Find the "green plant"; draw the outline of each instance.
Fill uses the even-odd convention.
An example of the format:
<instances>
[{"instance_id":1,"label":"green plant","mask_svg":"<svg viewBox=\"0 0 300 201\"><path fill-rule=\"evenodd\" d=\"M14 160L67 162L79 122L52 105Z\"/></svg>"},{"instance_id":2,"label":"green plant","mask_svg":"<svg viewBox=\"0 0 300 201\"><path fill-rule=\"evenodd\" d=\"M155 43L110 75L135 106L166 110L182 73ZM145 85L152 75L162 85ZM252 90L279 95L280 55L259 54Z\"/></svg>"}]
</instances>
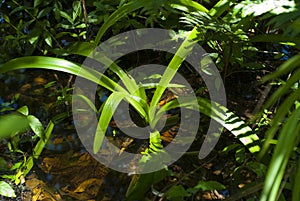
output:
<instances>
[{"instance_id":1,"label":"green plant","mask_svg":"<svg viewBox=\"0 0 300 201\"><path fill-rule=\"evenodd\" d=\"M78 63L67 60L52 57L34 56L23 57L11 60L0 66L0 73L18 69L29 68L34 68L56 70L76 75L80 70L80 75L86 79L90 80L111 91L111 94L99 110L95 105L90 104L96 113L100 115L98 127L94 142L94 152L97 152L101 145L110 120L121 100L126 100L153 129L165 110L184 106L189 109L199 110L225 127L241 140L242 143L248 147L252 154L260 150L259 146L253 143L259 139L247 125L225 107L199 97L196 102L187 101L182 105L175 100L171 101L157 111L156 110L159 101L165 89L171 87L175 88L184 87L172 84L170 81L179 68L184 59L190 52L194 44L198 43L199 37L202 33L197 24L189 34L169 64L159 83L159 88L157 83L151 83L155 91L150 104L146 103L148 98L145 91L146 87L142 85L138 85L134 79L128 76L126 72L114 62L110 65L111 61L107 58L104 58L100 61L109 66L110 70L116 74L125 85L124 88L111 78L100 73L90 68L82 69ZM88 42L80 42L74 43L66 50L62 48L56 52L58 55L75 54L86 56L99 44L106 31L114 25L123 17L145 6L145 9L151 9L154 2L141 0L142 1L130 1L124 4L117 10L110 15L106 17L105 23L100 28L94 41ZM145 193L148 191L152 184L161 181L166 175L163 171L139 175L135 175L127 192L127 200L143 198ZM185 8L188 10L194 10L217 15L221 15L222 11L213 11L217 8L226 8L218 5L209 11L201 5L193 1L180 1L164 1L166 5L168 2L173 10ZM163 147L161 143L160 135L159 131L155 130L149 133L150 139L150 145L144 153L147 159L149 152L160 153ZM69 19L71 14L60 12L58 8L55 13L64 19L62 23L70 28L75 26L74 19ZM48 46L51 46L49 36L42 43L46 42ZM90 103L86 97L78 97L81 98ZM99 81L97 77L103 78ZM47 54L47 50L42 52ZM33 165L33 161L28 163ZM239 33L236 37L240 37ZM35 7L38 7L38 2ZM75 16L76 21L78 16Z\"/></svg>"},{"instance_id":2,"label":"green plant","mask_svg":"<svg viewBox=\"0 0 300 201\"><path fill-rule=\"evenodd\" d=\"M32 159L37 159L40 155L50 136L54 125L51 121L45 131L40 121L34 116L29 114L28 108L25 105L13 113L8 114L0 116L0 140L7 146L11 153L11 156L17 154L23 154L23 160L19 161L14 161L10 168L4 158L5 157L0 157L1 163L1 167L0 171L5 172L0 174L1 178L8 179L12 180L15 184L19 184L29 172L32 168L34 164ZM26 155L28 154L18 147L24 142L24 136L30 141L35 141L36 138L40 138L37 143L33 150L33 153L29 156ZM0 194L7 197L16 197L14 191L7 182L1 180ZM35 135L31 136L27 134L30 129Z\"/></svg>"},{"instance_id":3,"label":"green plant","mask_svg":"<svg viewBox=\"0 0 300 201\"><path fill-rule=\"evenodd\" d=\"M284 196L280 193L287 179L284 179L290 176L293 195L292 200L299 200L300 195L296 185L299 180L299 169L298 165L300 160L298 154L299 134L300 130L299 123L299 106L298 106L300 95L300 90L298 86L300 77L299 60L300 56L296 55L281 65L277 71L263 78L263 82L278 78L288 73L291 75L276 91L267 101L264 107L269 108L282 98L285 97L278 108L274 117L271 122L271 125L265 136L263 148L262 149L258 156L261 161L270 150L270 146L274 144L276 145L271 160L266 177L264 189L262 195L261 200L276 200L279 195ZM296 179L289 171L296 171ZM278 139L276 136L278 133Z\"/></svg>"}]
</instances>

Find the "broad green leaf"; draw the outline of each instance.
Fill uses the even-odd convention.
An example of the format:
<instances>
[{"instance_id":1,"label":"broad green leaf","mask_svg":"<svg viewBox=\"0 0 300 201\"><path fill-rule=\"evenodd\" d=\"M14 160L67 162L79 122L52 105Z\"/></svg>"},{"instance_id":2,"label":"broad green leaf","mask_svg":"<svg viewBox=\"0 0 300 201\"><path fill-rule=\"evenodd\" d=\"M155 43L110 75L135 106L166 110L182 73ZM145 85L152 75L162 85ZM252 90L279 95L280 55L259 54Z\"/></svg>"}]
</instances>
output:
<instances>
[{"instance_id":1,"label":"broad green leaf","mask_svg":"<svg viewBox=\"0 0 300 201\"><path fill-rule=\"evenodd\" d=\"M299 142L299 138L298 135L300 131L300 126L299 122L300 114L300 107L294 111L292 113L285 124L283 125L282 129L279 134L278 142L275 148L274 153L272 157L265 180L263 191L261 196L260 201L271 201L276 200L284 173L291 154L295 146L297 146Z\"/></svg>"},{"instance_id":2,"label":"broad green leaf","mask_svg":"<svg viewBox=\"0 0 300 201\"><path fill-rule=\"evenodd\" d=\"M94 58L98 61L104 64L105 66L110 68L121 80L129 92L130 94L139 96L140 97L145 100L146 100L147 97L141 93L140 94L140 89L133 78L130 76L121 68L114 62L109 58L102 54L98 56L92 56L92 58ZM90 52L94 50L94 47L89 43L76 43L70 48L70 52L74 54L79 54L84 56L88 56L87 54L92 53Z\"/></svg>"},{"instance_id":3,"label":"broad green leaf","mask_svg":"<svg viewBox=\"0 0 300 201\"><path fill-rule=\"evenodd\" d=\"M132 96L123 88L118 84L111 79L99 72L90 68L81 66L72 62L63 59L41 56L30 56L28 57L24 57L13 59L6 63L0 66L0 73L3 73L14 70L28 68L33 68L44 69L55 70L72 74L78 76L80 76L84 78L92 81L106 88L111 91L119 91L125 94L127 94L126 99L141 115L141 116L147 120L148 116L143 109L147 109L147 104L146 100L142 99L137 96Z\"/></svg>"},{"instance_id":4,"label":"broad green leaf","mask_svg":"<svg viewBox=\"0 0 300 201\"><path fill-rule=\"evenodd\" d=\"M60 15L62 17L68 20L72 26L74 24L74 20L65 12L60 10L58 10L58 12Z\"/></svg>"},{"instance_id":5,"label":"broad green leaf","mask_svg":"<svg viewBox=\"0 0 300 201\"><path fill-rule=\"evenodd\" d=\"M107 30L120 19L130 13L150 3L150 1L140 0L138 1L130 1L129 3L125 4L119 8L109 16L109 17L100 28L95 39L95 47L99 44L102 37Z\"/></svg>"},{"instance_id":6,"label":"broad green leaf","mask_svg":"<svg viewBox=\"0 0 300 201\"><path fill-rule=\"evenodd\" d=\"M21 6L21 5L17 7L10 12L10 15L12 15L17 12L25 10L29 8L28 6Z\"/></svg>"},{"instance_id":7,"label":"broad green leaf","mask_svg":"<svg viewBox=\"0 0 300 201\"><path fill-rule=\"evenodd\" d=\"M50 35L49 35L44 39L47 44L51 47L52 47L52 39Z\"/></svg>"},{"instance_id":8,"label":"broad green leaf","mask_svg":"<svg viewBox=\"0 0 300 201\"><path fill-rule=\"evenodd\" d=\"M133 177L130 183L126 193L126 197L125 197L124 201L141 200L142 200L145 198L145 194L153 183L153 177L156 172L152 172L154 173L150 173L139 175L133 175Z\"/></svg>"},{"instance_id":9,"label":"broad green leaf","mask_svg":"<svg viewBox=\"0 0 300 201\"><path fill-rule=\"evenodd\" d=\"M130 183L126 193L126 197L125 197L124 201L141 200L144 200L145 196L145 193L152 187L150 186L160 182L167 176L167 172L165 168L156 172L139 175L133 175L133 177Z\"/></svg>"},{"instance_id":10,"label":"broad green leaf","mask_svg":"<svg viewBox=\"0 0 300 201\"><path fill-rule=\"evenodd\" d=\"M21 114L15 113L11 113L13 114L4 115L0 116L0 138L9 138L17 134L20 134L26 131L29 127L29 123L27 117Z\"/></svg>"},{"instance_id":11,"label":"broad green leaf","mask_svg":"<svg viewBox=\"0 0 300 201\"><path fill-rule=\"evenodd\" d=\"M71 54L76 54L84 56L88 56L94 49L95 48L93 44L89 42L74 42L76 43L72 43L72 45L68 48L68 52Z\"/></svg>"},{"instance_id":12,"label":"broad green leaf","mask_svg":"<svg viewBox=\"0 0 300 201\"><path fill-rule=\"evenodd\" d=\"M29 114L29 110L27 106L23 106L17 110L18 112L26 116L30 115Z\"/></svg>"},{"instance_id":13,"label":"broad green leaf","mask_svg":"<svg viewBox=\"0 0 300 201\"><path fill-rule=\"evenodd\" d=\"M151 123L152 127L155 127L157 123L162 117L166 112L172 109L179 108L184 108L188 109L197 110L198 109L197 100L194 99L189 97L180 97L180 102L176 99L170 101L162 106L157 112L152 122Z\"/></svg>"},{"instance_id":14,"label":"broad green leaf","mask_svg":"<svg viewBox=\"0 0 300 201\"><path fill-rule=\"evenodd\" d=\"M34 0L34 8L38 7L43 1L44 0Z\"/></svg>"},{"instance_id":15,"label":"broad green leaf","mask_svg":"<svg viewBox=\"0 0 300 201\"><path fill-rule=\"evenodd\" d=\"M197 185L194 187L192 188L197 189L204 191L217 190L222 190L227 188L222 184L216 181L199 181Z\"/></svg>"},{"instance_id":16,"label":"broad green leaf","mask_svg":"<svg viewBox=\"0 0 300 201\"><path fill-rule=\"evenodd\" d=\"M94 145L93 149L94 153L98 152L102 144L104 137L105 133L113 115L118 106L122 100L125 100L135 108L136 108L138 113L144 118L147 120L147 115L141 105L141 101L136 100L138 97L131 96L126 93L120 92L113 92L108 98L103 105L99 121L97 127L94 140Z\"/></svg>"},{"instance_id":17,"label":"broad green leaf","mask_svg":"<svg viewBox=\"0 0 300 201\"><path fill-rule=\"evenodd\" d=\"M250 169L251 170L259 177L264 177L267 171L267 169L266 165L262 164L264 163L254 162L250 162L246 164L246 168Z\"/></svg>"},{"instance_id":18,"label":"broad green leaf","mask_svg":"<svg viewBox=\"0 0 300 201\"><path fill-rule=\"evenodd\" d=\"M81 15L82 11L81 2L80 0L77 0L73 2L73 10L72 15L72 19L74 22L76 18Z\"/></svg>"},{"instance_id":19,"label":"broad green leaf","mask_svg":"<svg viewBox=\"0 0 300 201\"><path fill-rule=\"evenodd\" d=\"M10 23L10 20L8 16L6 15L4 15L3 18L7 23Z\"/></svg>"},{"instance_id":20,"label":"broad green leaf","mask_svg":"<svg viewBox=\"0 0 300 201\"><path fill-rule=\"evenodd\" d=\"M34 159L38 159L43 150L51 136L52 132L54 128L54 124L52 120L48 123L48 124L44 132L44 138L40 138L40 139L34 148L32 156L29 157L26 162L22 170L22 174L26 176L30 171L32 168L34 164ZM56 118L59 116L59 119L61 115L60 115L54 117L55 120ZM55 121L54 119L54 123Z\"/></svg>"},{"instance_id":21,"label":"broad green leaf","mask_svg":"<svg viewBox=\"0 0 300 201\"><path fill-rule=\"evenodd\" d=\"M133 106L140 115L141 117L145 119L145 120L147 123L149 119L148 116L148 103L144 100L139 97L131 95L127 95L125 98L126 101L132 106Z\"/></svg>"},{"instance_id":22,"label":"broad green leaf","mask_svg":"<svg viewBox=\"0 0 300 201\"><path fill-rule=\"evenodd\" d=\"M30 127L35 134L39 137L42 138L44 133L44 129L42 124L39 119L32 115L28 115L30 116L27 116L27 118L29 122Z\"/></svg>"},{"instance_id":23,"label":"broad green leaf","mask_svg":"<svg viewBox=\"0 0 300 201\"><path fill-rule=\"evenodd\" d=\"M177 200L180 201L184 200L184 197L187 196L188 196L188 192L186 191L182 185L176 185L171 188L171 189L167 191L166 196L168 200L177 201Z\"/></svg>"},{"instance_id":24,"label":"broad green leaf","mask_svg":"<svg viewBox=\"0 0 300 201\"><path fill-rule=\"evenodd\" d=\"M4 181L0 181L0 195L2 195L6 197L16 197L16 195L13 189L8 183Z\"/></svg>"}]
</instances>

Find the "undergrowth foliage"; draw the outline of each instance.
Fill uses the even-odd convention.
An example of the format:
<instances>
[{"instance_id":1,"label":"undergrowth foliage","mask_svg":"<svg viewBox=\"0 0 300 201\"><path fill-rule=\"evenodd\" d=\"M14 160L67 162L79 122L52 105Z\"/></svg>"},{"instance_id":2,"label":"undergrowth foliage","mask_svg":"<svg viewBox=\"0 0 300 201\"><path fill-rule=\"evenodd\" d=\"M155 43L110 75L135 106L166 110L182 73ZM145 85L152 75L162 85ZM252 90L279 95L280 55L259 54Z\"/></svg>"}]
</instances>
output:
<instances>
[{"instance_id":1,"label":"undergrowth foliage","mask_svg":"<svg viewBox=\"0 0 300 201\"><path fill-rule=\"evenodd\" d=\"M73 97L86 101L99 116L98 128L94 140L94 153L98 151L101 146L113 114L122 100L127 101L138 113L146 123L154 128L157 121L156 117L160 112L155 111L164 92L168 87L179 88L183 87L167 82L160 89L155 82L152 87L155 92L149 105L144 85L140 89L135 80L126 74L126 68L113 62L109 67L114 76L108 76L87 68L82 70L80 62L104 40L125 31L139 28L154 27L169 29L178 38L186 36L185 40L177 50L183 57L179 59L175 56L170 61L167 69L173 68L176 73L179 69L185 56L189 54L193 45L197 43L204 47L216 64L224 80L232 74L242 71L277 70L262 78L262 82L275 88L274 93L268 97L264 105L252 121L253 127L242 120L226 107L202 97L197 97L197 106L193 101L184 104L189 109L196 109L224 127L239 140L241 144L232 144L224 148L223 153L234 153L238 166L232 175L237 175L244 168L250 169L265 181L254 183L250 190L237 192L231 199L241 199L245 192L255 193L262 188L260 200L264 201L283 200L300 201L299 185L300 177L299 140L300 124L299 81L300 75L298 50L300 46L299 33L299 5L298 1L243 1L233 1L221 0L216 3L207 2L202 4L192 0L169 0L151 1L147 0L109 1L76 0L72 1L27 1L5 0L0 3L0 65L0 74L22 69L43 69L63 72L77 76L80 70L82 77L96 83L110 92L99 108L83 96ZM17 147L21 143L19 136L25 135L30 130L35 134L31 140L36 143L30 156L24 155L24 160L15 164L9 169L0 169L2 178L9 179L18 184L30 171L34 165L34 160L39 157L50 136L55 124L67 118L70 114L66 112L56 115L45 127L36 117L29 115L28 108L24 106L10 114L1 114L0 123L0 136L2 144L10 147L11 153L17 152L24 153ZM193 199L197 192L204 191L224 190L229 187L215 181L202 181L200 177L198 184L192 188L186 188L178 183L161 193L153 191L153 185L162 182L170 173L166 166L163 170L151 173L133 176L124 200L143 200L149 192L169 200ZM159 131L153 129L149 134L149 145L143 153L145 157L141 162L149 160L149 153L159 153L163 148ZM0 184L0 194L7 197L16 197L14 190L4 179ZM166 111L181 106L175 99L163 107ZM165 74L160 80L172 80L173 74ZM258 55L268 56L271 61L262 61ZM0 165L7 166L5 157L0 157ZM116 77L125 83L125 87L118 84L115 79ZM103 65L111 64L107 57ZM266 133L261 133L262 128L267 129ZM103 77L99 82L97 76ZM17 123L20 127L11 126ZM257 129L251 130L256 125ZM267 114L273 114L270 118Z\"/></svg>"}]
</instances>

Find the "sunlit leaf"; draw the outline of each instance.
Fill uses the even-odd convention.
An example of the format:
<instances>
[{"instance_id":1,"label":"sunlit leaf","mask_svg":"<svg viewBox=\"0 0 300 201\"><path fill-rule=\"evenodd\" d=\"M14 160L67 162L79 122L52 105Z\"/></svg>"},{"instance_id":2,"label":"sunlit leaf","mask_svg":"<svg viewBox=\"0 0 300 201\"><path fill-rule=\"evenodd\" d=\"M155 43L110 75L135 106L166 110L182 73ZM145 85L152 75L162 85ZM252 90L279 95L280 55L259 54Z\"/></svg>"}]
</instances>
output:
<instances>
[{"instance_id":1,"label":"sunlit leaf","mask_svg":"<svg viewBox=\"0 0 300 201\"><path fill-rule=\"evenodd\" d=\"M217 103L201 98L196 98L198 99L199 109L200 112L208 116L220 124L228 130L242 142L248 148L251 153L255 153L259 151L260 151L260 149L259 145L255 144L259 139L259 138L247 124L228 109L225 107Z\"/></svg>"},{"instance_id":2,"label":"sunlit leaf","mask_svg":"<svg viewBox=\"0 0 300 201\"><path fill-rule=\"evenodd\" d=\"M215 4L214 7L209 10L209 14L212 16L216 17L220 17L228 8L232 2L228 0L219 0L218 3Z\"/></svg>"},{"instance_id":3,"label":"sunlit leaf","mask_svg":"<svg viewBox=\"0 0 300 201\"><path fill-rule=\"evenodd\" d=\"M74 22L76 18L81 15L82 9L81 5L81 1L77 0L73 2L73 9L72 18Z\"/></svg>"},{"instance_id":4,"label":"sunlit leaf","mask_svg":"<svg viewBox=\"0 0 300 201\"><path fill-rule=\"evenodd\" d=\"M17 134L20 134L26 131L29 127L29 123L27 117L21 114L15 113L11 113L13 114L4 115L0 116L0 138L8 138L13 136Z\"/></svg>"},{"instance_id":5,"label":"sunlit leaf","mask_svg":"<svg viewBox=\"0 0 300 201\"><path fill-rule=\"evenodd\" d=\"M35 134L39 137L43 137L44 131L43 125L42 124L39 119L32 115L28 115L30 116L27 116L27 118L29 122L30 127Z\"/></svg>"},{"instance_id":6,"label":"sunlit leaf","mask_svg":"<svg viewBox=\"0 0 300 201\"><path fill-rule=\"evenodd\" d=\"M6 197L16 197L16 195L13 189L8 183L4 181L0 181L0 195L2 195Z\"/></svg>"},{"instance_id":7,"label":"sunlit leaf","mask_svg":"<svg viewBox=\"0 0 300 201\"><path fill-rule=\"evenodd\" d=\"M52 39L50 35L49 35L44 39L47 44L51 47L52 47Z\"/></svg>"},{"instance_id":8,"label":"sunlit leaf","mask_svg":"<svg viewBox=\"0 0 300 201\"><path fill-rule=\"evenodd\" d=\"M22 106L24 107L19 108L17 111L22 114L26 116L30 115L29 114L29 110L27 106Z\"/></svg>"},{"instance_id":9,"label":"sunlit leaf","mask_svg":"<svg viewBox=\"0 0 300 201\"><path fill-rule=\"evenodd\" d=\"M155 114L159 100L160 100L163 93L176 73L179 68L186 57L191 51L197 41L197 36L198 32L197 28L194 28L189 34L182 44L178 49L175 54L168 66L159 82L159 86L156 89L151 101L150 105L149 118L151 123L154 118L155 118Z\"/></svg>"},{"instance_id":10,"label":"sunlit leaf","mask_svg":"<svg viewBox=\"0 0 300 201\"><path fill-rule=\"evenodd\" d=\"M60 14L60 16L68 20L72 26L74 24L74 20L65 12L60 10L56 11Z\"/></svg>"},{"instance_id":11,"label":"sunlit leaf","mask_svg":"<svg viewBox=\"0 0 300 201\"><path fill-rule=\"evenodd\" d=\"M119 92L113 92L108 98L104 104L99 121L97 127L94 139L94 143L93 150L95 154L97 153L102 145L103 140L105 136L106 131L114 113L117 108L117 107L127 94Z\"/></svg>"},{"instance_id":12,"label":"sunlit leaf","mask_svg":"<svg viewBox=\"0 0 300 201\"><path fill-rule=\"evenodd\" d=\"M300 114L300 107L292 113L287 121L283 126L279 134L279 138L276 146L274 152L272 159L269 166L267 174L265 180L265 184L263 190L262 195L260 199L262 201L267 201L276 200L284 173L291 153L293 151L294 147L298 145L299 141L298 135L300 131L300 126L299 122Z\"/></svg>"}]
</instances>

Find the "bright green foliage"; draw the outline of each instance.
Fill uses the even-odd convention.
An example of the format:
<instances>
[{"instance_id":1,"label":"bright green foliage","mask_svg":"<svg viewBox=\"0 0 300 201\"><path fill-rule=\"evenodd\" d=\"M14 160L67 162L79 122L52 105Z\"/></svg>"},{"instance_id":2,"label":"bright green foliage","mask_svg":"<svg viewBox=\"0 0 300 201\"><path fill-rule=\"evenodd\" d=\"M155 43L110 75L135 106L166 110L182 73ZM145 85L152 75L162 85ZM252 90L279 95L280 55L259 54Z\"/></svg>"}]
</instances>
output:
<instances>
[{"instance_id":1,"label":"bright green foliage","mask_svg":"<svg viewBox=\"0 0 300 201\"><path fill-rule=\"evenodd\" d=\"M234 151L236 162L241 165L234 174L238 174L241 169L246 167L260 177L265 176L266 166L258 162L248 162L246 157L247 147L251 155L258 152L258 160L268 163L266 155L273 154L269 165L261 200L276 200L281 194L284 175L290 176L289 183L293 192L293 201L300 200L299 185L300 178L298 149L300 126L299 122L300 114L299 106L300 92L299 86L300 70L299 55L290 58L273 73L263 78L263 82L272 81L287 75L288 79L279 81L281 85L267 101L262 111L268 111L258 121L258 127L254 132L246 123L225 107L203 98L197 97L197 102L184 101L179 104L176 99L169 102L157 110L158 103L164 91L169 87L178 88L185 87L169 83L195 44L199 43L207 49L225 78L233 73L245 70L255 70L268 67L265 63L256 61L256 53L265 51L269 46L259 46L258 43L285 44L300 49L299 30L299 3L295 1L255 1L246 0L242 1L220 0L213 5L207 1L202 4L189 0L164 0L94 1L90 0L58 1L54 0L46 1L39 0L19 2L13 0L2 2L6 7L0 11L0 36L0 64L0 74L13 70L29 68L54 70L81 76L100 85L112 93L99 109L85 97L80 95L75 97L85 101L100 117L94 140L94 153L99 150L111 119L121 101L127 101L153 130L165 111L179 107L183 107L201 112L219 123L241 141L244 146L237 144L230 145L223 150L227 153ZM106 38L124 31L148 26L166 28L178 31L178 35L188 33L187 37L178 50L158 83L139 84L127 74L123 66L119 66L108 58L101 58L100 61L106 66L124 83L124 87L118 84L113 77L107 76L89 68L82 69L76 56L86 56ZM0 116L0 138L11 138L11 150L22 152L18 149L19 135L31 129L39 139L31 156L24 158L24 162L14 164L13 169L18 171L15 175L4 175L19 184L21 175L26 175L34 165L34 161L41 153L52 132L55 123L64 119L67 115L63 113L51 120L45 130L39 120L28 113L28 108L21 108L17 112ZM158 172L134 176L126 194L128 200L141 200L154 184L160 182L168 175L166 169ZM182 200L199 191L225 189L224 185L211 181L201 181L192 189L185 190L182 185L176 185L169 189L164 196L170 200ZM161 154L163 148L158 130L149 132L150 144L141 162L145 162L149 160L149 153ZM11 187L1 180L0 187L0 194L10 197L16 196ZM260 148L257 133L263 127L269 128L263 136L264 145ZM149 104L146 89L152 88L154 94ZM208 72L204 58L200 63L203 71ZM267 114L272 113L275 106L277 110L272 119ZM5 160L0 157L0 164L5 164ZM290 170L295 170L295 176L291 176ZM273 144L277 144L273 152ZM101 76L101 80L96 79Z\"/></svg>"},{"instance_id":2,"label":"bright green foliage","mask_svg":"<svg viewBox=\"0 0 300 201\"><path fill-rule=\"evenodd\" d=\"M16 197L15 193L13 189L8 183L4 181L0 181L0 195L2 195L6 197Z\"/></svg>"},{"instance_id":3,"label":"bright green foliage","mask_svg":"<svg viewBox=\"0 0 300 201\"><path fill-rule=\"evenodd\" d=\"M15 135L23 133L29 128L29 122L26 116L21 115L23 114L18 114L17 113L13 114L10 114L1 116L0 119L0 137L3 138L9 138L14 136Z\"/></svg>"},{"instance_id":4,"label":"bright green foliage","mask_svg":"<svg viewBox=\"0 0 300 201\"><path fill-rule=\"evenodd\" d=\"M263 193L262 194L261 200L275 200L280 194L280 185L282 185L282 180L286 172L289 161L292 160L293 153L299 144L300 123L299 125L299 107L296 106L300 98L300 90L298 86L300 76L299 61L299 56L298 54L281 65L277 71L265 77L264 81L277 78L289 72L293 72L287 81L281 85L273 95L269 99L265 105L266 109L270 107L283 96L287 96L286 97L278 108L276 113L271 122L271 126L268 130L265 137L265 142L262 150L259 154L259 158L262 160L269 150L272 142L276 139L274 134L279 133L279 135L267 174ZM293 193L293 200L297 200L299 197L298 189L294 186ZM296 181L291 173L291 176L295 182ZM295 160L299 160L299 158Z\"/></svg>"}]
</instances>

